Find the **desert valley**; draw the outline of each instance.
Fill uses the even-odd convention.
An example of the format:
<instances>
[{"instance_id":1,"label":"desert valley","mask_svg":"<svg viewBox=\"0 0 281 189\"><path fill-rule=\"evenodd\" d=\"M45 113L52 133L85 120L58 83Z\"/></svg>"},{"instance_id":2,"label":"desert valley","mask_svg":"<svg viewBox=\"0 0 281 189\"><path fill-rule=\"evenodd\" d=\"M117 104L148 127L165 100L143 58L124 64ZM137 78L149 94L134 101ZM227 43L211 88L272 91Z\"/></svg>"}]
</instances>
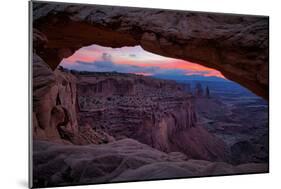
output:
<instances>
[{"instance_id":1,"label":"desert valley","mask_svg":"<svg viewBox=\"0 0 281 189\"><path fill-rule=\"evenodd\" d=\"M40 2L33 2L31 8L31 37L32 41L30 74L32 93L30 113L31 125L30 170L30 187L44 187L167 179L269 172L269 109L268 105L269 95L269 18L265 16L257 16L153 9L126 7Z\"/></svg>"},{"instance_id":2,"label":"desert valley","mask_svg":"<svg viewBox=\"0 0 281 189\"><path fill-rule=\"evenodd\" d=\"M38 56L34 56L34 97L33 135L34 139L34 174L36 186L46 186L85 183L98 183L153 179L221 175L239 173L264 172L268 169L268 126L267 102L235 83L221 79L217 81L191 80L178 81L139 75L113 72L84 72L59 68L53 72Z\"/></svg>"}]
</instances>

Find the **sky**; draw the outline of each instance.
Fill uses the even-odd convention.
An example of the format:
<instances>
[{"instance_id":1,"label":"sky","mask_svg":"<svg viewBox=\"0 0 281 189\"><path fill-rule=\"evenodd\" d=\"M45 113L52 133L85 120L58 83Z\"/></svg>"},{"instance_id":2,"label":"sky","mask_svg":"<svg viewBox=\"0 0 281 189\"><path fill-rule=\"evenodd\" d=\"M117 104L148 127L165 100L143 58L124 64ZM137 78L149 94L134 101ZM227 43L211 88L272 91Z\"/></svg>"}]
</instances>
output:
<instances>
[{"instance_id":1,"label":"sky","mask_svg":"<svg viewBox=\"0 0 281 189\"><path fill-rule=\"evenodd\" d=\"M224 78L224 77L219 71L209 68L190 62L182 60L165 57L148 52L144 50L139 46L129 47L115 48L105 47L97 45L93 45L84 47L75 52L72 56L63 60L60 65L66 68L81 71L109 72L113 71L123 73L131 73L148 76L168 75L185 76L196 75L208 77L213 76Z\"/></svg>"}]
</instances>

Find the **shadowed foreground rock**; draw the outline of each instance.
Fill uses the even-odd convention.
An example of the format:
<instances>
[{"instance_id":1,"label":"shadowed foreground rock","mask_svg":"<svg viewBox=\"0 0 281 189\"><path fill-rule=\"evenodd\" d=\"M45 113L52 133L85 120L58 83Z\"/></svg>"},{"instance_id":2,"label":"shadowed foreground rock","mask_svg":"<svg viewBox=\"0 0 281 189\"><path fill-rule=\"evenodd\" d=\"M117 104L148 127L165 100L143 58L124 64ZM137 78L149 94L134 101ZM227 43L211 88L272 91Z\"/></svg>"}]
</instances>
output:
<instances>
[{"instance_id":1,"label":"shadowed foreground rock","mask_svg":"<svg viewBox=\"0 0 281 189\"><path fill-rule=\"evenodd\" d=\"M268 95L269 37L269 18L265 16L254 16L208 13L184 11L145 9L137 8L90 5L65 4L33 2L34 35L35 39L33 46L36 53L54 70L59 64L63 58L70 56L79 48L93 44L98 44L104 46L115 47L132 46L139 45L146 50L161 55L190 61L219 70L229 79L239 83L268 100Z\"/></svg>"},{"instance_id":2,"label":"shadowed foreground rock","mask_svg":"<svg viewBox=\"0 0 281 189\"><path fill-rule=\"evenodd\" d=\"M200 160L195 160L189 159L183 154L178 152L164 153L132 139L124 139L112 143L96 145L86 145L82 146L58 144L45 141L41 141L35 140L33 145L34 151L33 157L34 157L33 173L34 179L34 187L60 186L72 184L84 184L142 180L148 180L170 178L192 177L199 176L225 175L239 173L259 173L268 172L268 164L242 164L238 166L233 166L229 164L221 162L212 162Z\"/></svg>"}]
</instances>

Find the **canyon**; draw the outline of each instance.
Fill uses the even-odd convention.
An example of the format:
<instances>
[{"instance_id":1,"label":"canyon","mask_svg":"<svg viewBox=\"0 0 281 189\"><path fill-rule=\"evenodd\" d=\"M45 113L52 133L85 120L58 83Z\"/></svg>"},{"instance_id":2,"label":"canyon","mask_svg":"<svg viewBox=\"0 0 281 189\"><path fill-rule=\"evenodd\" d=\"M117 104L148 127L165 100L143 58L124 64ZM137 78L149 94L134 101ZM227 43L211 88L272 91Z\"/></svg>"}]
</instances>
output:
<instances>
[{"instance_id":1,"label":"canyon","mask_svg":"<svg viewBox=\"0 0 281 189\"><path fill-rule=\"evenodd\" d=\"M60 4L40 2L32 2L33 25L32 76L32 169L33 187L43 187L159 179L254 173L265 173L269 171L268 127L269 55L268 50L269 36L268 25L269 19L265 16L252 16L182 11L103 6L96 5ZM208 83L196 84L195 89L191 86L192 82L180 82L167 79L125 73L109 72L93 72L69 70L59 66L60 62L81 48L94 44L115 48L140 45L145 50L160 55L194 62L218 70L227 78L240 84L255 93L246 92L236 85L218 83Z\"/></svg>"},{"instance_id":2,"label":"canyon","mask_svg":"<svg viewBox=\"0 0 281 189\"><path fill-rule=\"evenodd\" d=\"M34 138L52 140L57 140L63 143L84 144L99 143L103 143L125 138L132 138L165 152L181 151L191 158L210 160L224 160L226 155L224 148L224 143L209 133L196 122L197 117L192 102L192 95L186 92L184 86L173 81L163 80L132 74L106 73L84 73L65 70L62 68L58 69L53 73L39 57L35 56L34 64L39 66L34 66L34 110ZM46 77L48 70L50 75Z\"/></svg>"},{"instance_id":3,"label":"canyon","mask_svg":"<svg viewBox=\"0 0 281 189\"><path fill-rule=\"evenodd\" d=\"M245 153L243 144L238 143L245 140L239 140L229 145L227 140L219 135L219 128L215 126L212 131L207 125L202 114L204 107L198 103L209 104L205 102L208 98L210 104L215 99L211 96L199 95L193 95L188 85L174 81L132 74L127 74L112 72L80 72L59 67L54 71L34 52L33 61L33 159L34 166L33 170L34 186L39 187L75 184L99 183L168 178L174 178L219 175L242 173L266 172L268 168L267 159L256 161L251 157L260 154L250 151L250 157L234 155L230 148L235 145L236 153ZM230 135L237 136L236 132L229 131L227 125L224 133L228 131ZM213 111L212 107L208 107L209 112ZM217 125L226 124L219 121ZM215 109L222 111L214 104ZM215 121L219 119L212 115Z\"/></svg>"},{"instance_id":4,"label":"canyon","mask_svg":"<svg viewBox=\"0 0 281 189\"><path fill-rule=\"evenodd\" d=\"M269 136L268 103L263 99L255 95L246 89L233 82L228 82L200 81L202 88L206 88L207 85L210 89L208 98L197 97L194 103L194 105L198 114L198 123L208 130L210 132L224 141L230 154L232 164L237 164L253 162L269 162Z\"/></svg>"}]
</instances>

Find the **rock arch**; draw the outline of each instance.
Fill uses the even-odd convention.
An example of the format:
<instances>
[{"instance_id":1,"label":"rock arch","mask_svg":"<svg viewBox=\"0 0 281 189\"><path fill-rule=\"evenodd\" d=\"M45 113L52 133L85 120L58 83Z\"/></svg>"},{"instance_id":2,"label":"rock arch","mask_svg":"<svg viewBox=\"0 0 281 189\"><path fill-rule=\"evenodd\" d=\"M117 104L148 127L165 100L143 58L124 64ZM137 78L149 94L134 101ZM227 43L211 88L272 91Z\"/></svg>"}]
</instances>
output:
<instances>
[{"instance_id":1,"label":"rock arch","mask_svg":"<svg viewBox=\"0 0 281 189\"><path fill-rule=\"evenodd\" d=\"M38 2L33 2L33 46L34 52L38 55L54 70L58 65L62 59L70 56L78 49L84 46L94 44L98 44L104 46L117 47L141 45L143 49L161 55L190 61L219 70L229 79L239 83L264 98L268 100L269 83L268 79L269 55L269 18L264 16L252 16L181 11L148 9L121 7L102 6L94 5L58 4Z\"/></svg>"}]
</instances>

